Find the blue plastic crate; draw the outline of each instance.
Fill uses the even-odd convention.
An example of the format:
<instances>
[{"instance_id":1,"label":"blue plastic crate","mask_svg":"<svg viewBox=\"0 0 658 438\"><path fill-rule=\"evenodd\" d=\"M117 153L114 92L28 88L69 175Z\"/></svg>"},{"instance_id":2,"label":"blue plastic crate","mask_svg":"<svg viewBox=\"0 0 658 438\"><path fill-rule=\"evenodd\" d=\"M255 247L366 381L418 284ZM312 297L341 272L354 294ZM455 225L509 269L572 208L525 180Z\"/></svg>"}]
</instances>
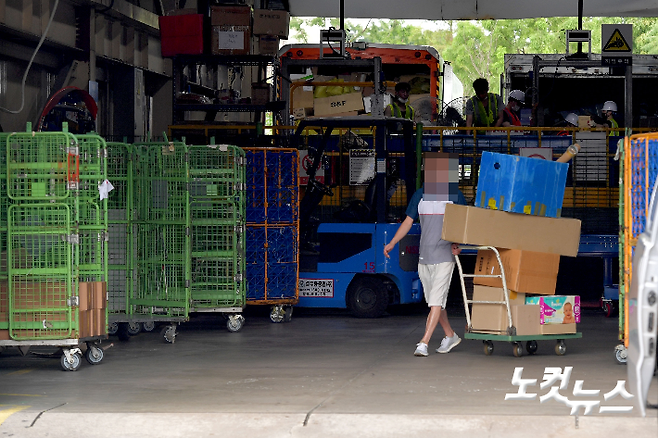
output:
<instances>
[{"instance_id":1,"label":"blue plastic crate","mask_svg":"<svg viewBox=\"0 0 658 438\"><path fill-rule=\"evenodd\" d=\"M246 279L247 283L246 288L246 300L260 300L265 299L266 285L266 281L264 269L264 265L260 264L246 264Z\"/></svg>"},{"instance_id":2,"label":"blue plastic crate","mask_svg":"<svg viewBox=\"0 0 658 438\"><path fill-rule=\"evenodd\" d=\"M268 244L267 249L267 260L268 264L277 263L297 263L297 242L298 232L296 227L292 226L288 226L286 227L268 227L267 232L267 240Z\"/></svg>"},{"instance_id":3,"label":"blue plastic crate","mask_svg":"<svg viewBox=\"0 0 658 438\"><path fill-rule=\"evenodd\" d=\"M564 195L569 164L532 158L495 153L484 151L482 155L475 204L478 207L496 209L511 212L550 217L560 217Z\"/></svg>"},{"instance_id":4,"label":"blue plastic crate","mask_svg":"<svg viewBox=\"0 0 658 438\"><path fill-rule=\"evenodd\" d=\"M297 264L293 263L273 263L268 265L268 281L267 285L268 299L295 298L296 296L297 282Z\"/></svg>"},{"instance_id":5,"label":"blue plastic crate","mask_svg":"<svg viewBox=\"0 0 658 438\"><path fill-rule=\"evenodd\" d=\"M630 186L631 193L632 231L633 236L639 236L644 230L646 223L646 214L650 200L651 195L658 173L658 140L641 138L631 140L631 188Z\"/></svg>"},{"instance_id":6,"label":"blue plastic crate","mask_svg":"<svg viewBox=\"0 0 658 438\"><path fill-rule=\"evenodd\" d=\"M265 265L266 231L265 227L255 226L246 226L246 263L248 264Z\"/></svg>"}]
</instances>

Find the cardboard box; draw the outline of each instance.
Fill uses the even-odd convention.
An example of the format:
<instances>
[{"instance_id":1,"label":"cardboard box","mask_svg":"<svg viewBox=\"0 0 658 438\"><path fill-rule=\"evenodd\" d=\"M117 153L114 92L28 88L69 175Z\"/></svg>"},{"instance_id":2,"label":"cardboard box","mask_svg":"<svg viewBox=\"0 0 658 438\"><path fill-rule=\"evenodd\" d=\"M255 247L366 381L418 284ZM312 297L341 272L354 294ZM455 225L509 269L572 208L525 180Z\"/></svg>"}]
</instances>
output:
<instances>
[{"instance_id":1,"label":"cardboard box","mask_svg":"<svg viewBox=\"0 0 658 438\"><path fill-rule=\"evenodd\" d=\"M314 103L313 91L304 90L305 86L294 88L292 95L292 101L291 103L294 109L302 108L307 109L313 109Z\"/></svg>"},{"instance_id":2,"label":"cardboard box","mask_svg":"<svg viewBox=\"0 0 658 438\"><path fill-rule=\"evenodd\" d=\"M578 127L581 128L590 128L591 118L590 116L578 116Z\"/></svg>"},{"instance_id":3,"label":"cardboard box","mask_svg":"<svg viewBox=\"0 0 658 438\"><path fill-rule=\"evenodd\" d=\"M358 111L351 111L349 112L333 114L332 114L328 116L321 116L322 118L331 117L350 117L359 116ZM310 116L307 118L313 118L318 116Z\"/></svg>"},{"instance_id":4,"label":"cardboard box","mask_svg":"<svg viewBox=\"0 0 658 438\"><path fill-rule=\"evenodd\" d=\"M311 108L295 108L293 111L293 117L296 121L297 120L303 119L307 117L313 116L313 109Z\"/></svg>"},{"instance_id":5,"label":"cardboard box","mask_svg":"<svg viewBox=\"0 0 658 438\"><path fill-rule=\"evenodd\" d=\"M264 105L270 102L270 96L271 90L269 84L252 83L251 98L251 103L255 105Z\"/></svg>"},{"instance_id":6,"label":"cardboard box","mask_svg":"<svg viewBox=\"0 0 658 438\"><path fill-rule=\"evenodd\" d=\"M92 309L105 309L107 306L107 291L106 282L93 282L92 285Z\"/></svg>"},{"instance_id":7,"label":"cardboard box","mask_svg":"<svg viewBox=\"0 0 658 438\"><path fill-rule=\"evenodd\" d=\"M481 304L473 303L471 310L471 322L472 328L476 331L506 332L509 322L507 317L506 306L503 304ZM474 285L473 294L473 301L504 301L504 292L502 288L496 288L478 285ZM512 307L525 307L525 294L521 293L510 292L509 296L510 312L512 313ZM537 324L539 324L539 306L536 306L537 312Z\"/></svg>"},{"instance_id":8,"label":"cardboard box","mask_svg":"<svg viewBox=\"0 0 658 438\"><path fill-rule=\"evenodd\" d=\"M245 26L251 28L251 6L211 6L211 26Z\"/></svg>"},{"instance_id":9,"label":"cardboard box","mask_svg":"<svg viewBox=\"0 0 658 438\"><path fill-rule=\"evenodd\" d=\"M478 207L539 216L560 217L564 195L569 164L512 155L503 154L484 151L482 155L475 204Z\"/></svg>"},{"instance_id":10,"label":"cardboard box","mask_svg":"<svg viewBox=\"0 0 658 438\"><path fill-rule=\"evenodd\" d=\"M219 55L245 55L250 53L251 34L249 26L212 26L211 50L212 54Z\"/></svg>"},{"instance_id":11,"label":"cardboard box","mask_svg":"<svg viewBox=\"0 0 658 438\"><path fill-rule=\"evenodd\" d=\"M361 93L349 93L345 94L314 99L314 116L329 116L337 114L355 111L361 111L364 109L362 96Z\"/></svg>"},{"instance_id":12,"label":"cardboard box","mask_svg":"<svg viewBox=\"0 0 658 438\"><path fill-rule=\"evenodd\" d=\"M447 204L445 212L442 233L442 239L451 242L548 253L575 257L578 253L581 223L579 219L563 218L550 218L512 213L476 207L453 204Z\"/></svg>"},{"instance_id":13,"label":"cardboard box","mask_svg":"<svg viewBox=\"0 0 658 438\"><path fill-rule=\"evenodd\" d=\"M259 49L258 54L263 55L277 56L279 48L279 37L270 35L259 35Z\"/></svg>"},{"instance_id":14,"label":"cardboard box","mask_svg":"<svg viewBox=\"0 0 658 438\"><path fill-rule=\"evenodd\" d=\"M576 323L571 323L567 324L548 324L540 325L540 334L544 335L549 334L571 334L577 332L577 327Z\"/></svg>"},{"instance_id":15,"label":"cardboard box","mask_svg":"<svg viewBox=\"0 0 658 438\"><path fill-rule=\"evenodd\" d=\"M189 15L159 16L159 22L161 37L161 53L163 57L169 57L180 54L203 54L203 15L199 14L187 14Z\"/></svg>"},{"instance_id":16,"label":"cardboard box","mask_svg":"<svg viewBox=\"0 0 658 438\"><path fill-rule=\"evenodd\" d=\"M88 310L92 308L92 299L93 301L92 293L93 283L83 282L79 282L78 289L79 311L83 312Z\"/></svg>"},{"instance_id":17,"label":"cardboard box","mask_svg":"<svg viewBox=\"0 0 658 438\"><path fill-rule=\"evenodd\" d=\"M94 309L90 312L92 312L92 327L91 336L97 336L101 335L106 334L105 313L105 309Z\"/></svg>"},{"instance_id":18,"label":"cardboard box","mask_svg":"<svg viewBox=\"0 0 658 438\"><path fill-rule=\"evenodd\" d=\"M517 292L536 294L554 295L555 291L560 259L560 255L502 248L498 250L505 274L508 289ZM490 250L479 250L477 254L475 269L475 275L500 275L500 266L494 252ZM502 278L491 278L473 277L473 283L486 286L502 288Z\"/></svg>"},{"instance_id":19,"label":"cardboard box","mask_svg":"<svg viewBox=\"0 0 658 438\"><path fill-rule=\"evenodd\" d=\"M542 296L540 297L526 297L526 304L536 305L540 305L540 322L542 325L551 324L561 324L580 323L580 311L581 309L579 296Z\"/></svg>"},{"instance_id":20,"label":"cardboard box","mask_svg":"<svg viewBox=\"0 0 658 438\"><path fill-rule=\"evenodd\" d=\"M288 12L283 10L254 9L253 16L253 31L254 35L272 35L277 36L283 39L287 39L289 34L289 28L290 16Z\"/></svg>"},{"instance_id":21,"label":"cardboard box","mask_svg":"<svg viewBox=\"0 0 658 438\"><path fill-rule=\"evenodd\" d=\"M92 310L79 310L79 337L84 338L91 336L91 318Z\"/></svg>"},{"instance_id":22,"label":"cardboard box","mask_svg":"<svg viewBox=\"0 0 658 438\"><path fill-rule=\"evenodd\" d=\"M9 330L5 329L4 330L0 330L0 341L9 340L11 339L9 335Z\"/></svg>"},{"instance_id":23,"label":"cardboard box","mask_svg":"<svg viewBox=\"0 0 658 438\"><path fill-rule=\"evenodd\" d=\"M67 302L69 295L68 287L65 281L51 281L47 282L43 282L15 282L12 288L13 302L15 307L19 309L38 309L60 307L68 306Z\"/></svg>"},{"instance_id":24,"label":"cardboard box","mask_svg":"<svg viewBox=\"0 0 658 438\"><path fill-rule=\"evenodd\" d=\"M9 305L8 284L8 280L0 280L0 323L1 323L7 320Z\"/></svg>"},{"instance_id":25,"label":"cardboard box","mask_svg":"<svg viewBox=\"0 0 658 438\"><path fill-rule=\"evenodd\" d=\"M12 266L13 269L28 269L32 267L32 257L25 248L16 248L12 250L12 255L13 259ZM2 251L0 254L0 273L6 274L8 270L7 261L7 251Z\"/></svg>"}]
</instances>

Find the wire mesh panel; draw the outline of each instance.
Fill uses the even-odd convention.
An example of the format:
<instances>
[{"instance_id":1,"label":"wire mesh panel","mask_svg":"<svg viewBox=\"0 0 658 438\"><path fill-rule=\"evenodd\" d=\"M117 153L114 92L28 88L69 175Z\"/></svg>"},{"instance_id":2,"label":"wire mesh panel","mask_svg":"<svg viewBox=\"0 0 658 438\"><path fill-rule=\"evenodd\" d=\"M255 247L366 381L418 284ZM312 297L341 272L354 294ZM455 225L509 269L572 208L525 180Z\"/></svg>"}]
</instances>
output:
<instances>
[{"instance_id":1,"label":"wire mesh panel","mask_svg":"<svg viewBox=\"0 0 658 438\"><path fill-rule=\"evenodd\" d=\"M247 302L294 302L298 297L298 274L299 270L298 247L298 226L260 226L248 225L247 230L247 264L246 268L247 282Z\"/></svg>"},{"instance_id":2,"label":"wire mesh panel","mask_svg":"<svg viewBox=\"0 0 658 438\"><path fill-rule=\"evenodd\" d=\"M274 224L294 223L298 221L299 207L299 186L298 182L299 168L299 154L297 150L293 149L263 148L245 148L247 167L246 165L247 207L247 222L255 224L265 223Z\"/></svg>"},{"instance_id":3,"label":"wire mesh panel","mask_svg":"<svg viewBox=\"0 0 658 438\"><path fill-rule=\"evenodd\" d=\"M245 198L244 183L245 179L244 160L244 152L235 146L221 145L216 147L196 146L189 146L190 164L190 192L191 254L192 260L191 297L192 307L196 310L208 310L221 311L221 308L242 308L245 304L245 288L244 275L245 263L244 250Z\"/></svg>"},{"instance_id":4,"label":"wire mesh panel","mask_svg":"<svg viewBox=\"0 0 658 438\"><path fill-rule=\"evenodd\" d=\"M70 193L69 188L78 184L79 180L79 151L77 139L74 135L64 132L26 132L22 133L13 133L8 136L6 154L7 164L8 198L19 200L60 200L68 197Z\"/></svg>"},{"instance_id":5,"label":"wire mesh panel","mask_svg":"<svg viewBox=\"0 0 658 438\"><path fill-rule=\"evenodd\" d=\"M8 210L8 243L7 253L9 305L9 332L12 339L19 340L42 339L65 339L76 335L77 324L70 299L77 286L73 263L77 246L72 242L70 209L66 204L39 204L11 205Z\"/></svg>"},{"instance_id":6,"label":"wire mesh panel","mask_svg":"<svg viewBox=\"0 0 658 438\"><path fill-rule=\"evenodd\" d=\"M653 134L649 135L639 135L631 137L630 150L626 152L630 154L630 181L626 182L627 188L630 192L630 203L628 206L632 219L632 224L630 224L632 232L632 237L637 238L644 230L646 223L646 216L649 206L651 195L658 173L658 135Z\"/></svg>"},{"instance_id":7,"label":"wire mesh panel","mask_svg":"<svg viewBox=\"0 0 658 438\"><path fill-rule=\"evenodd\" d=\"M136 146L133 155L132 171L133 179L131 222L134 244L129 254L134 254L133 282L128 301L131 315L157 315L187 319L189 312L189 293L190 271L189 207L187 147L181 143L167 143Z\"/></svg>"},{"instance_id":8,"label":"wire mesh panel","mask_svg":"<svg viewBox=\"0 0 658 438\"><path fill-rule=\"evenodd\" d=\"M108 212L108 311L112 314L128 315L128 291L132 290L132 261L134 257L131 252L132 244L132 229L130 222L132 203L132 164L131 160L132 148L129 144L113 142L115 143L107 143L107 177L115 188L107 199Z\"/></svg>"}]
</instances>

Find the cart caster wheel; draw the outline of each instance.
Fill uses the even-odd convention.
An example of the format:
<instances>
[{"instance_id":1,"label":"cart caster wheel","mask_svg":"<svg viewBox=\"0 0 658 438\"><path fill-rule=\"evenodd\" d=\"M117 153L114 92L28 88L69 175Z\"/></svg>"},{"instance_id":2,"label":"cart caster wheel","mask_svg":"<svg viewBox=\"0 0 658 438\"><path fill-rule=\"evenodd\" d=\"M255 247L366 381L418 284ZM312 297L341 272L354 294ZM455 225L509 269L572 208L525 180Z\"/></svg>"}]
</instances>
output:
<instances>
[{"instance_id":1,"label":"cart caster wheel","mask_svg":"<svg viewBox=\"0 0 658 438\"><path fill-rule=\"evenodd\" d=\"M129 324L124 322L118 324L117 335L120 341L127 341L130 339L129 328Z\"/></svg>"},{"instance_id":2,"label":"cart caster wheel","mask_svg":"<svg viewBox=\"0 0 658 438\"><path fill-rule=\"evenodd\" d=\"M104 357L104 353L103 349L93 344L88 344L88 347L85 356L86 359L89 364L94 365L98 364L102 361Z\"/></svg>"},{"instance_id":3,"label":"cart caster wheel","mask_svg":"<svg viewBox=\"0 0 658 438\"><path fill-rule=\"evenodd\" d=\"M536 341L527 341L526 345L526 349L528 353L528 354L532 355L536 353L538 348L538 345Z\"/></svg>"},{"instance_id":4,"label":"cart caster wheel","mask_svg":"<svg viewBox=\"0 0 658 438\"><path fill-rule=\"evenodd\" d=\"M141 324L137 322L130 322L127 324L128 328L128 333L130 336L134 336L140 333L141 331Z\"/></svg>"},{"instance_id":5,"label":"cart caster wheel","mask_svg":"<svg viewBox=\"0 0 658 438\"><path fill-rule=\"evenodd\" d=\"M165 342L173 344L175 341L177 335L176 326L174 325L164 327L161 331L161 335L163 338Z\"/></svg>"},{"instance_id":6,"label":"cart caster wheel","mask_svg":"<svg viewBox=\"0 0 658 438\"><path fill-rule=\"evenodd\" d=\"M603 303L602 308L605 314L605 318L606 316L608 318L612 316L614 312L614 306L612 302L607 301Z\"/></svg>"},{"instance_id":7,"label":"cart caster wheel","mask_svg":"<svg viewBox=\"0 0 658 438\"><path fill-rule=\"evenodd\" d=\"M147 321L142 324L142 330L146 332L152 332L155 328L155 322L153 321Z\"/></svg>"},{"instance_id":8,"label":"cart caster wheel","mask_svg":"<svg viewBox=\"0 0 658 438\"><path fill-rule=\"evenodd\" d=\"M627 362L627 355L628 357L626 346L625 348L624 344L620 344L615 347L615 358L618 364L626 364Z\"/></svg>"},{"instance_id":9,"label":"cart caster wheel","mask_svg":"<svg viewBox=\"0 0 658 438\"><path fill-rule=\"evenodd\" d=\"M276 323L280 323L284 321L285 317L285 313L282 305L276 305L271 307L270 318L271 322Z\"/></svg>"},{"instance_id":10,"label":"cart caster wheel","mask_svg":"<svg viewBox=\"0 0 658 438\"><path fill-rule=\"evenodd\" d=\"M292 318L293 311L293 307L291 306L286 306L284 309L284 322L290 322Z\"/></svg>"},{"instance_id":11,"label":"cart caster wheel","mask_svg":"<svg viewBox=\"0 0 658 438\"><path fill-rule=\"evenodd\" d=\"M108 324L108 335L113 335L117 334L118 330L118 323L114 322Z\"/></svg>"},{"instance_id":12,"label":"cart caster wheel","mask_svg":"<svg viewBox=\"0 0 658 438\"><path fill-rule=\"evenodd\" d=\"M228 316L227 327L228 331L234 333L240 331L243 326L245 321L244 317L240 314L233 314Z\"/></svg>"},{"instance_id":13,"label":"cart caster wheel","mask_svg":"<svg viewBox=\"0 0 658 438\"><path fill-rule=\"evenodd\" d=\"M558 340L556 345L555 347L555 351L556 355L561 356L565 355L566 353L566 345L564 341L562 340Z\"/></svg>"},{"instance_id":14,"label":"cart caster wheel","mask_svg":"<svg viewBox=\"0 0 658 438\"><path fill-rule=\"evenodd\" d=\"M64 371L76 371L81 367L82 359L80 355L76 353L70 354L68 358L67 355L63 353L60 360L61 366ZM70 361L69 359L70 356Z\"/></svg>"},{"instance_id":15,"label":"cart caster wheel","mask_svg":"<svg viewBox=\"0 0 658 438\"><path fill-rule=\"evenodd\" d=\"M492 355L494 350L494 347L493 342L489 341L483 341L484 347L484 354L488 356Z\"/></svg>"},{"instance_id":16,"label":"cart caster wheel","mask_svg":"<svg viewBox=\"0 0 658 438\"><path fill-rule=\"evenodd\" d=\"M513 344L513 355L516 357L521 357L523 353L523 348L521 343L517 342Z\"/></svg>"}]
</instances>

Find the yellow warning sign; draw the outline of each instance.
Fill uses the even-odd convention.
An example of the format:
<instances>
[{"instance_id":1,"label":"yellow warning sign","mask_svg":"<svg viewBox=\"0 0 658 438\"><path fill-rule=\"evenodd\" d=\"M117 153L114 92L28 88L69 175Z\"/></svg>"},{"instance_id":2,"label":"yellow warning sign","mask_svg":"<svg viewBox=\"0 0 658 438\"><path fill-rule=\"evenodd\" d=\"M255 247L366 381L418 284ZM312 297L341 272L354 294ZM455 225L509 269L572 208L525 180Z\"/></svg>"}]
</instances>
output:
<instances>
[{"instance_id":1,"label":"yellow warning sign","mask_svg":"<svg viewBox=\"0 0 658 438\"><path fill-rule=\"evenodd\" d=\"M607 43L605 45L603 49L604 52L631 52L630 48L619 29L615 29Z\"/></svg>"}]
</instances>

